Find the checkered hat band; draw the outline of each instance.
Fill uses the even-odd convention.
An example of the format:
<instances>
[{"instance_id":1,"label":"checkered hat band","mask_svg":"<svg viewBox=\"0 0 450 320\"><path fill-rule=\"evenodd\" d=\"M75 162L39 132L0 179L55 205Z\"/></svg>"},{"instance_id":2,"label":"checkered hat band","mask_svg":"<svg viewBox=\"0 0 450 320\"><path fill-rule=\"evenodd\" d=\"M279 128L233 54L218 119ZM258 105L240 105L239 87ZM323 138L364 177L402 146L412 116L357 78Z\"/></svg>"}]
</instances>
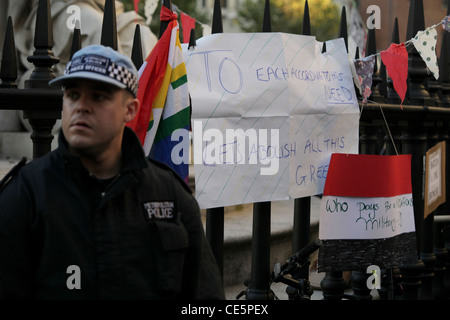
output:
<instances>
[{"instance_id":1,"label":"checkered hat band","mask_svg":"<svg viewBox=\"0 0 450 320\"><path fill-rule=\"evenodd\" d=\"M138 80L136 76L126 68L120 65L118 65L110 61L111 60L102 56L92 55L85 55L74 59L68 63L64 72L64 75L72 74L72 73L84 71L85 72L91 72L102 75L107 76L125 85L127 89L136 97L137 95L138 84Z\"/></svg>"},{"instance_id":2,"label":"checkered hat band","mask_svg":"<svg viewBox=\"0 0 450 320\"><path fill-rule=\"evenodd\" d=\"M119 81L124 84L131 93L135 96L137 95L138 83L138 79L127 69L122 66L111 63L110 67L108 69L109 73L109 77L113 78L118 81Z\"/></svg>"}]
</instances>

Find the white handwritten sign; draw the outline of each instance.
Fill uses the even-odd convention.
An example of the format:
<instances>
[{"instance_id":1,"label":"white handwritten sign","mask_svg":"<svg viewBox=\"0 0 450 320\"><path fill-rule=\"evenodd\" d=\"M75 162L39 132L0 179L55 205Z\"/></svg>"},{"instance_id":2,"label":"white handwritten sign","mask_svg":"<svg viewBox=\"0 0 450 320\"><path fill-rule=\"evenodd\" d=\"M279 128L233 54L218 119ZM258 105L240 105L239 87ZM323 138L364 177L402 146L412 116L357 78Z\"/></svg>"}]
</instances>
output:
<instances>
[{"instance_id":1,"label":"white handwritten sign","mask_svg":"<svg viewBox=\"0 0 450 320\"><path fill-rule=\"evenodd\" d=\"M435 210L440 205L446 202L445 191L446 186L445 183L445 158L446 148L445 141L442 141L427 151L426 155L425 188L425 208L424 216L426 217Z\"/></svg>"},{"instance_id":2,"label":"white handwritten sign","mask_svg":"<svg viewBox=\"0 0 450 320\"><path fill-rule=\"evenodd\" d=\"M356 155L334 154L330 164L332 172L330 172L321 202L321 210L319 228L319 239L376 239L389 238L404 233L415 231L410 171L410 155L392 156Z\"/></svg>"},{"instance_id":3,"label":"white handwritten sign","mask_svg":"<svg viewBox=\"0 0 450 320\"><path fill-rule=\"evenodd\" d=\"M417 260L417 253L411 180L411 155L389 156L333 154L331 158L329 171L322 199L319 226L319 237L322 241L322 246L319 253L318 270L324 271L339 270L359 270L372 264L386 268Z\"/></svg>"},{"instance_id":4,"label":"white handwritten sign","mask_svg":"<svg viewBox=\"0 0 450 320\"><path fill-rule=\"evenodd\" d=\"M192 103L193 143L197 200L202 208L207 208L254 202L280 200L322 194L331 155L335 152L358 153L359 111L350 66L344 42L341 38L326 42L327 53L322 53L323 43L317 42L315 37L280 33L248 33L230 34L224 33L211 35L197 40L196 47L188 50L187 45L183 46Z\"/></svg>"}]
</instances>

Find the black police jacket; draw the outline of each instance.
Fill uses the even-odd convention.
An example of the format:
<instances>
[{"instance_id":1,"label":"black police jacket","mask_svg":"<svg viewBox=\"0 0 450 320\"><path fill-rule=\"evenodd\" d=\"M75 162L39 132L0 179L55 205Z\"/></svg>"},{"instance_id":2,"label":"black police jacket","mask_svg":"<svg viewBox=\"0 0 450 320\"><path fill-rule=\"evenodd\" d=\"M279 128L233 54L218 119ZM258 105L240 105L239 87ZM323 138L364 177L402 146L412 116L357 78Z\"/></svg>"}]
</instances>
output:
<instances>
[{"instance_id":1,"label":"black police jacket","mask_svg":"<svg viewBox=\"0 0 450 320\"><path fill-rule=\"evenodd\" d=\"M0 194L0 298L67 299L223 299L224 295L219 272L210 248L205 239L199 208L189 189L168 167L147 159L136 136L130 129L126 128L123 141L122 170L116 178L106 184L90 175L77 156L69 153L63 133L59 133L59 145L57 149L23 167Z\"/></svg>"}]
</instances>

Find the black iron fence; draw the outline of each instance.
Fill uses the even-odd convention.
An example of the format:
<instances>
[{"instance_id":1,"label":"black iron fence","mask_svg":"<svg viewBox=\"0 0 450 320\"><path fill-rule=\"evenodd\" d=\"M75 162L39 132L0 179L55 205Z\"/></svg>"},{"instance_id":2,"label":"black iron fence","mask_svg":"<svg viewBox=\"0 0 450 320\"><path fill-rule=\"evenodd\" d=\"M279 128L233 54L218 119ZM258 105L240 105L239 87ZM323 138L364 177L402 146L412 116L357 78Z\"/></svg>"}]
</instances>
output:
<instances>
[{"instance_id":1,"label":"black iron fence","mask_svg":"<svg viewBox=\"0 0 450 320\"><path fill-rule=\"evenodd\" d=\"M450 43L449 34L445 33L443 39L439 61L441 78L437 81L427 73L425 64L415 48L409 52L408 92L403 107L399 108L400 100L383 65L379 66L373 76L372 96L368 99L374 103L360 106L363 110L360 122L360 154L412 154L412 183L418 254L416 264L402 265L390 270L383 270L382 287L379 291L381 299L450 299L450 221L448 201L424 219L424 164L423 159L427 150L438 142L450 140L450 67L449 63ZM2 57L0 76L0 110L23 110L32 127L33 157L37 158L50 151L53 138L52 130L57 120L61 118L62 100L62 91L48 86L48 81L56 76L52 68L59 60L52 52L53 34L49 0L39 0L34 41L35 52L27 59L36 66L29 79L25 81L25 88L19 90L16 85L17 73L16 53L12 20L8 19ZM253 221L251 283L246 294L247 299L271 299L269 283L271 269L270 262L271 202L253 203ZM311 197L295 199L293 215L293 231L292 236L293 252L297 252L311 241L310 229ZM221 271L223 272L224 228L224 208L207 209L206 218L206 233ZM101 44L117 49L117 37L114 0L106 0L102 31ZM342 271L326 273L321 283L324 299L343 299L345 286ZM412 38L417 32L425 29L423 13L423 0L411 0L407 39ZM365 270L352 273L353 297L357 299L372 299L366 284L368 275ZM131 58L138 68L143 63L139 27L137 25ZM223 33L220 1L216 0L212 20L212 33ZM365 54L376 54L375 29L370 29ZM266 0L262 32L271 32L269 0ZM309 12L306 1L302 33L311 36ZM339 36L347 40L346 11L343 7ZM81 47L80 32L76 28L73 34L72 54ZM392 37L393 42L399 43L398 26L396 22ZM305 269L299 276L308 279L309 270ZM448 178L450 174L449 160L445 165ZM446 188L446 198L450 199L450 188ZM170 1L164 1L164 5L170 8ZM386 130L386 121L391 132ZM448 147L446 157L450 156Z\"/></svg>"}]
</instances>

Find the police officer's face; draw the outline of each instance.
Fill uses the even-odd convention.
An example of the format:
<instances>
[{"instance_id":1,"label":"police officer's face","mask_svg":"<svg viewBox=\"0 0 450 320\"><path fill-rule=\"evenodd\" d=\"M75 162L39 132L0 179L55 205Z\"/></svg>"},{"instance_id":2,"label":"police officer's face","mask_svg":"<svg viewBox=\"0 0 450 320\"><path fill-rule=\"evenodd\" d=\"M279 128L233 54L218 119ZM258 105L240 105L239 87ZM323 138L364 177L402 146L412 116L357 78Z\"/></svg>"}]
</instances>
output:
<instances>
[{"instance_id":1,"label":"police officer's face","mask_svg":"<svg viewBox=\"0 0 450 320\"><path fill-rule=\"evenodd\" d=\"M76 80L65 85L64 90L62 121L62 130L71 150L77 153L94 156L110 149L120 152L121 148L122 136L125 123L129 121L135 116L138 105L136 105L137 101L126 91L110 85L94 81L86 81Z\"/></svg>"}]
</instances>

